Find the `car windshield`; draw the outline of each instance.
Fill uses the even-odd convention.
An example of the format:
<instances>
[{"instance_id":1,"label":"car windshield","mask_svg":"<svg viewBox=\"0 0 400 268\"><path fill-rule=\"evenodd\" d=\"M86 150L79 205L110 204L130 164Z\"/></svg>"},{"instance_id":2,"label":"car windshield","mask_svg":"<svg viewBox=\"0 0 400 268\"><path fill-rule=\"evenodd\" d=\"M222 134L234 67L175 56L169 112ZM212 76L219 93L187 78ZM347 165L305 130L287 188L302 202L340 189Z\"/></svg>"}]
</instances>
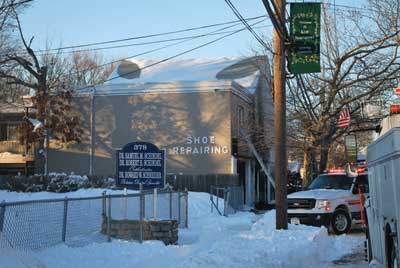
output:
<instances>
[{"instance_id":1,"label":"car windshield","mask_svg":"<svg viewBox=\"0 0 400 268\"><path fill-rule=\"evenodd\" d=\"M325 175L320 175L313 180L307 188L308 190L317 189L335 189L350 190L352 184L353 178L349 177L345 175L338 175L340 174L335 175L323 174Z\"/></svg>"}]
</instances>

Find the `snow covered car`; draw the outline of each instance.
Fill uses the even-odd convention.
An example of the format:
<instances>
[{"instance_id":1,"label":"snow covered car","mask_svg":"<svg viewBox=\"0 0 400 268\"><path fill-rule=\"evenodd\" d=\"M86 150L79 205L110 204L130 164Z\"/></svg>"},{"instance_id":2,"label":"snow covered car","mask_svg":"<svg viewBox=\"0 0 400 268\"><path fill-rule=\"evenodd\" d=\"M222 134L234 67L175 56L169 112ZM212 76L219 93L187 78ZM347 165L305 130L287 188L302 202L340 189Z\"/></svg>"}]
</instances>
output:
<instances>
[{"instance_id":1,"label":"snow covered car","mask_svg":"<svg viewBox=\"0 0 400 268\"><path fill-rule=\"evenodd\" d=\"M350 176L343 172L336 172L332 173L322 174L315 178L305 190L288 195L288 218L290 223L295 224L301 224L331 227L334 233L339 234L347 233L351 229L352 225L358 225L362 223L363 217L361 212L363 207L364 195L368 193L368 182L366 172L362 173L355 177Z\"/></svg>"}]
</instances>

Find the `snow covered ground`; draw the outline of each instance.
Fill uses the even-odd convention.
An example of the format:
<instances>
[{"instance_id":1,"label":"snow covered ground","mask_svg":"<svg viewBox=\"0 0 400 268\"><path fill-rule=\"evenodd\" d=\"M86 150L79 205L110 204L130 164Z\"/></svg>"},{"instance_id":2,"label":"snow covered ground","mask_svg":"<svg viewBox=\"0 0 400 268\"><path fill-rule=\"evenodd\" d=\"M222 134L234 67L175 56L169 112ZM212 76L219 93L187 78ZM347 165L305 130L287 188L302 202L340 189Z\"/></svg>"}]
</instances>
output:
<instances>
[{"instance_id":1,"label":"snow covered ground","mask_svg":"<svg viewBox=\"0 0 400 268\"><path fill-rule=\"evenodd\" d=\"M0 252L0 268L104 268L117 267L121 268L144 267L183 267L187 268L216 267L330 267L332 261L352 252L355 248L359 248L363 242L362 236L345 235L339 236L328 235L326 229L300 225L290 225L287 231L275 230L275 215L273 211L260 216L249 212L242 212L226 217L219 216L216 212L210 213L209 194L189 192L189 229L179 229L179 245L165 246L162 242L154 241L147 241L142 243L114 240L110 243L94 243L81 247L69 247L63 244L37 252L18 252L10 250ZM65 197L65 193L61 194L38 193L34 194L16 193L9 193L0 191L0 200L12 201L19 200ZM102 193L103 189L87 189L68 194L68 196L96 196Z\"/></svg>"}]
</instances>

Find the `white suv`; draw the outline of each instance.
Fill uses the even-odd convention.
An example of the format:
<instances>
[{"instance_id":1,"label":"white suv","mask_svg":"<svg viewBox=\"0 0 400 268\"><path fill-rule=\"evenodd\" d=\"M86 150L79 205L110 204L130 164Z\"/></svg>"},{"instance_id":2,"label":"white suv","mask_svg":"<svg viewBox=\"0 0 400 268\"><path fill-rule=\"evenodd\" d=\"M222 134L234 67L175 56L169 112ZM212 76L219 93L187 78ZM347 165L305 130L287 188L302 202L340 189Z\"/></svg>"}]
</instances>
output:
<instances>
[{"instance_id":1,"label":"white suv","mask_svg":"<svg viewBox=\"0 0 400 268\"><path fill-rule=\"evenodd\" d=\"M306 224L310 225L331 227L335 234L341 234L346 233L351 229L352 225L361 224L363 219L363 207L364 195L368 193L368 183L366 173L361 173L356 177L352 177L343 172L336 172L334 173L322 174L315 178L305 190L288 195L288 214L289 222L293 224Z\"/></svg>"}]
</instances>

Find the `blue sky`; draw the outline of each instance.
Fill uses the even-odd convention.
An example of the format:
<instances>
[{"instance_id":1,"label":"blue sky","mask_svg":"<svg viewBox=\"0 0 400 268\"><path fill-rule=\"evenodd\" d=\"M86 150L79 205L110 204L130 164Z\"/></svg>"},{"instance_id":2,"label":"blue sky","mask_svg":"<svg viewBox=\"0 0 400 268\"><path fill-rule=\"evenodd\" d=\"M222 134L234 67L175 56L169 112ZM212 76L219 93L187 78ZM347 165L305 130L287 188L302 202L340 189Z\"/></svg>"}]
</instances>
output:
<instances>
[{"instance_id":1,"label":"blue sky","mask_svg":"<svg viewBox=\"0 0 400 268\"><path fill-rule=\"evenodd\" d=\"M44 49L48 43L50 47L66 46L118 39L163 32L229 21L237 19L228 7L224 0L146 0L142 1L122 0L35 0L31 7L25 10L21 17L24 32L27 38L34 36L33 49ZM184 58L205 57L238 56L252 54L252 49L259 47L259 45L248 31L243 32L230 37L191 53L183 56ZM187 43L142 56L142 58L162 58L170 56L217 38L217 35L212 37L200 38ZM252 17L267 14L261 0L248 1L240 0L231 0L244 17ZM166 44L149 45L101 51L106 57L116 59L131 56ZM272 33L269 20L258 25L264 27L256 30L259 34L263 34L266 38L271 37ZM185 36L209 32L221 28L216 28L170 36L156 38L157 40L167 38ZM345 3L356 7L359 0L336 0L336 3ZM139 40L122 43L124 44L132 43L145 40ZM235 29L239 29L238 25Z\"/></svg>"}]
</instances>

